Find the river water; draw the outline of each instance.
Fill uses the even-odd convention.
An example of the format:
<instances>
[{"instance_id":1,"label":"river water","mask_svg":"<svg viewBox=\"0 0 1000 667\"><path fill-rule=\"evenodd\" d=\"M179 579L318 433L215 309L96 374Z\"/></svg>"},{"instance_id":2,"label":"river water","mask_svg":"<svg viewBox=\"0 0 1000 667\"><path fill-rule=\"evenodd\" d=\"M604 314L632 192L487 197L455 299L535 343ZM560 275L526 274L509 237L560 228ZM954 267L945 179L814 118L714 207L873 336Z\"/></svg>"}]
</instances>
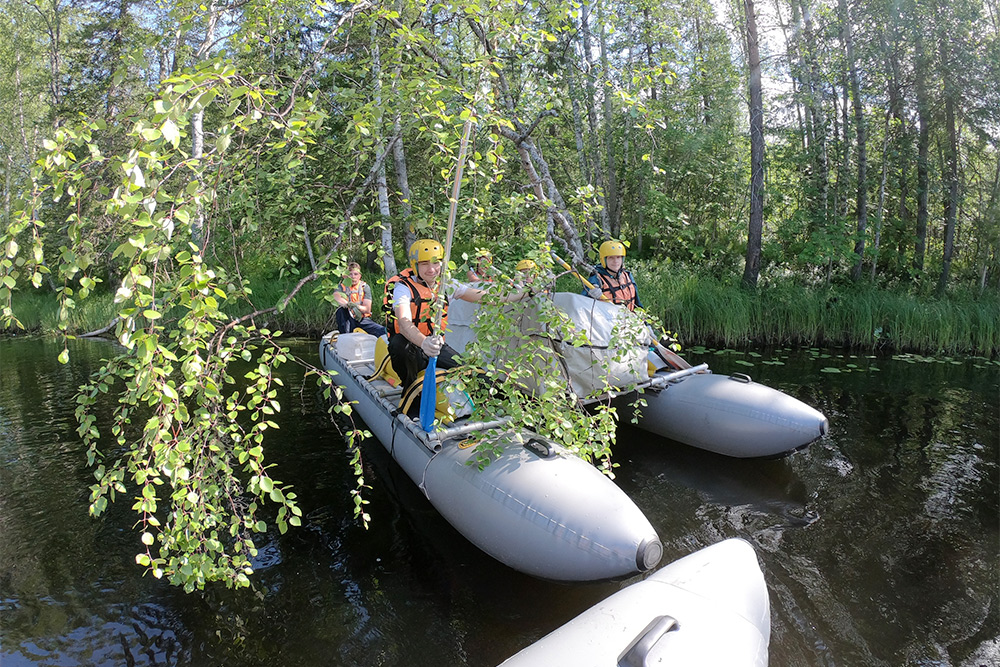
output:
<instances>
[{"instance_id":1,"label":"river water","mask_svg":"<svg viewBox=\"0 0 1000 667\"><path fill-rule=\"evenodd\" d=\"M76 342L68 366L55 362L61 346L53 340L0 339L0 663L5 667L25 665L429 665L493 666L630 582L639 580L579 585L555 584L520 575L479 552L443 521L374 440L363 445L372 525L367 531L353 521L348 491L354 485L347 450L327 418L317 393L291 364L282 368L281 429L267 443L267 457L278 466L275 477L294 485L306 516L302 528L268 535L257 560L254 591L211 590L188 595L142 573L133 562L140 545L125 501L97 521L86 514L90 473L75 429L73 393L112 348L100 340ZM768 584L772 609L771 666L838 665L1000 665L1000 472L1000 364L982 359L855 355L837 350L692 350L687 359L708 362L716 373L744 372L825 412L831 433L799 453L771 461L727 459L623 427L617 448L618 482L650 519L665 545L663 564L725 538L742 537L755 546ZM313 359L315 342L291 341L292 350Z\"/></svg>"}]
</instances>

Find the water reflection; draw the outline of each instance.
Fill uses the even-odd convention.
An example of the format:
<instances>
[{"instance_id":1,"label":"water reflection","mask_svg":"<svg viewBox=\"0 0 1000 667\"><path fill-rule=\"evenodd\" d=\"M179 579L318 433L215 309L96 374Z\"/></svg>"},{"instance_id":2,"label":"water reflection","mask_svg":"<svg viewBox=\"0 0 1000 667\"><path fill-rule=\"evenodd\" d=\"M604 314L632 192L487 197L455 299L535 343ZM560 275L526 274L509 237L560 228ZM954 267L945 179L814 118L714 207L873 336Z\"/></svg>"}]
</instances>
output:
<instances>
[{"instance_id":1,"label":"water reflection","mask_svg":"<svg viewBox=\"0 0 1000 667\"><path fill-rule=\"evenodd\" d=\"M3 340L0 347L0 660L7 665L276 665L494 665L629 582L562 586L525 577L487 557L455 533L376 443L366 443L364 461L373 525L366 531L352 520L350 457L309 386L291 366L282 368L281 429L266 447L278 478L294 485L306 515L302 528L262 539L253 591L210 590L188 596L146 576L132 564L139 538L130 531L129 503L119 503L100 521L87 517L89 474L75 428L72 394L111 346L90 341L74 343L70 365L57 365L58 344L40 340ZM666 562L728 537L741 536L755 544L772 595L771 665L998 664L998 514L999 366L979 359L943 363L920 357L879 358L828 351L778 351L701 353L717 372L745 372L818 408L830 418L831 434L796 455L776 461L735 460L685 447L636 430L622 429L618 453L618 482L650 518L663 540ZM296 350L309 358L315 345L306 340Z\"/></svg>"}]
</instances>

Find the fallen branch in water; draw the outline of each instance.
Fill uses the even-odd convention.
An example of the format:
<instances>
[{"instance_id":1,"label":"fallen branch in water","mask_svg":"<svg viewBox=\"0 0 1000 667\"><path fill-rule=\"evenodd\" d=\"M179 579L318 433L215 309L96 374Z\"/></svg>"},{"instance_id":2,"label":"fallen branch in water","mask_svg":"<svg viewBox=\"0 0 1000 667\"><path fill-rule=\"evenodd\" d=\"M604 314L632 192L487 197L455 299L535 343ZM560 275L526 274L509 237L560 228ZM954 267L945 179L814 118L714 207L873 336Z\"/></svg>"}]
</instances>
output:
<instances>
[{"instance_id":1,"label":"fallen branch in water","mask_svg":"<svg viewBox=\"0 0 1000 667\"><path fill-rule=\"evenodd\" d=\"M105 333L114 327L118 322L121 318L117 315L108 325L100 329L85 333L78 336L80 338L94 337L99 336Z\"/></svg>"}]
</instances>

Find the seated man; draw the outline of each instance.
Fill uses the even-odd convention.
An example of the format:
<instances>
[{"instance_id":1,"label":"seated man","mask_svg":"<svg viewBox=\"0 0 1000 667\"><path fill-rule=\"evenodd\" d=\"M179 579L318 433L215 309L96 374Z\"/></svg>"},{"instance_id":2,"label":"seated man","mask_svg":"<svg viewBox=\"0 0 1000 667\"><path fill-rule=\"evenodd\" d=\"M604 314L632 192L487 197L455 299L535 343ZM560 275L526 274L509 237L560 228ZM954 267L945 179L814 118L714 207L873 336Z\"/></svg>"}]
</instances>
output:
<instances>
[{"instance_id":1,"label":"seated man","mask_svg":"<svg viewBox=\"0 0 1000 667\"><path fill-rule=\"evenodd\" d=\"M600 265L595 267L594 272L589 281L594 287L583 292L592 298L608 300L625 307L632 311L637 307L643 307L639 299L635 282L630 272L624 269L625 245L619 241L612 240L602 243L599 249Z\"/></svg>"},{"instance_id":2,"label":"seated man","mask_svg":"<svg viewBox=\"0 0 1000 667\"><path fill-rule=\"evenodd\" d=\"M603 299L625 307L632 311L637 307L642 308L635 282L630 272L624 269L625 245L619 241L612 240L604 242L600 247L599 251L601 266L596 266L590 281L594 287L584 293L597 300ZM650 342L657 355L665 362L676 369L691 368L690 364L667 347L676 341L657 341L655 331L650 327Z\"/></svg>"},{"instance_id":3,"label":"seated man","mask_svg":"<svg viewBox=\"0 0 1000 667\"><path fill-rule=\"evenodd\" d=\"M516 283L523 285L529 285L534 282L538 271L538 266L532 259L521 259L514 268L518 275L515 279Z\"/></svg>"},{"instance_id":4,"label":"seated man","mask_svg":"<svg viewBox=\"0 0 1000 667\"><path fill-rule=\"evenodd\" d=\"M474 256L467 273L467 280L470 282L493 282L495 271L492 264L493 260L492 254L489 250L482 248L477 248Z\"/></svg>"},{"instance_id":5,"label":"seated man","mask_svg":"<svg viewBox=\"0 0 1000 667\"><path fill-rule=\"evenodd\" d=\"M444 342L443 332L446 328L448 299L459 299L478 304L487 293L451 279L439 288L445 290L440 323L436 325L431 311L435 301L444 255L442 245L431 238L415 241L409 250L410 267L387 281L384 302L386 306L389 338L388 350L393 368L400 378L404 389L410 386L427 365L430 357L438 357L437 368L449 369L459 365L458 353ZM504 302L516 301L523 297L523 293L516 292L499 298Z\"/></svg>"},{"instance_id":6,"label":"seated man","mask_svg":"<svg viewBox=\"0 0 1000 667\"><path fill-rule=\"evenodd\" d=\"M351 262L347 265L350 284L341 283L333 297L340 306L335 313L337 329L341 333L350 333L359 327L371 335L380 336L386 332L386 328L369 318L372 312L372 294L370 286L362 280L360 266L357 262Z\"/></svg>"}]
</instances>

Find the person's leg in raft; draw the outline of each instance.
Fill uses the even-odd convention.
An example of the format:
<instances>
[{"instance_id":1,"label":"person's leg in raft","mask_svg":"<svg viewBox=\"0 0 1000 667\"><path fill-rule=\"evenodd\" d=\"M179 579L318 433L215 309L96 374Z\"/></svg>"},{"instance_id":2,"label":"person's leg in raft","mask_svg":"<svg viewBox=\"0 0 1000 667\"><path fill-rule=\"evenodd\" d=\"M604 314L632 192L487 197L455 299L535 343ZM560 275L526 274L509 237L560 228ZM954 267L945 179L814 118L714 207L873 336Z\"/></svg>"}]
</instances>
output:
<instances>
[{"instance_id":1,"label":"person's leg in raft","mask_svg":"<svg viewBox=\"0 0 1000 667\"><path fill-rule=\"evenodd\" d=\"M409 387L419 374L427 365L428 359L419 348L411 343L401 334L396 334L390 337L388 345L388 352L391 359L393 368L401 380L401 385L404 391Z\"/></svg>"},{"instance_id":2,"label":"person's leg in raft","mask_svg":"<svg viewBox=\"0 0 1000 667\"><path fill-rule=\"evenodd\" d=\"M374 321L370 318L366 317L358 324L364 331L374 336L379 337L386 333L386 328Z\"/></svg>"},{"instance_id":3,"label":"person's leg in raft","mask_svg":"<svg viewBox=\"0 0 1000 667\"><path fill-rule=\"evenodd\" d=\"M353 332L357 324L357 322L351 315L348 309L344 307L339 307L335 313L335 317L337 329L340 333L344 334Z\"/></svg>"}]
</instances>

